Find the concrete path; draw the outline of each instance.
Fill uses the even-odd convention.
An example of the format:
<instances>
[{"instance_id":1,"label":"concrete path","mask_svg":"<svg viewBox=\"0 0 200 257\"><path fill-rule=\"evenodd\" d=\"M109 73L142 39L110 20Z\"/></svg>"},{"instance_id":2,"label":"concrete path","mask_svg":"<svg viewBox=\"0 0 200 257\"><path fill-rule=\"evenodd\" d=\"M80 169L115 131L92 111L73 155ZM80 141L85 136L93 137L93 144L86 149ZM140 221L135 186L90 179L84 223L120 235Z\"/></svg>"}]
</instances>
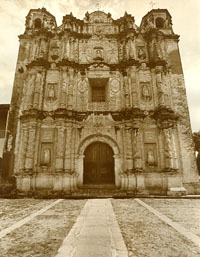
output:
<instances>
[{"instance_id":1,"label":"concrete path","mask_svg":"<svg viewBox=\"0 0 200 257\"><path fill-rule=\"evenodd\" d=\"M128 253L121 234L111 203L110 199L92 199L88 200L81 212L76 222L64 241L56 256L57 257L128 257Z\"/></svg>"}]
</instances>

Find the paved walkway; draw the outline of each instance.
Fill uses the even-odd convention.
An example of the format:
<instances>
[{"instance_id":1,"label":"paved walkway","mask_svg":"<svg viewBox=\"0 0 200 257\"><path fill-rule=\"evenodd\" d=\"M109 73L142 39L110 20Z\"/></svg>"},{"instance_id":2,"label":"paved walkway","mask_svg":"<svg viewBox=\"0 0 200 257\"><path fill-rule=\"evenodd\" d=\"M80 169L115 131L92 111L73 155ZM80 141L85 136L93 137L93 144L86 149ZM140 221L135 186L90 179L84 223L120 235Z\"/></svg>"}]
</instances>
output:
<instances>
[{"instance_id":1,"label":"paved walkway","mask_svg":"<svg viewBox=\"0 0 200 257\"><path fill-rule=\"evenodd\" d=\"M111 199L92 199L88 200L81 212L76 222L64 241L56 256L57 257L127 257L128 253L120 231L110 200Z\"/></svg>"}]
</instances>

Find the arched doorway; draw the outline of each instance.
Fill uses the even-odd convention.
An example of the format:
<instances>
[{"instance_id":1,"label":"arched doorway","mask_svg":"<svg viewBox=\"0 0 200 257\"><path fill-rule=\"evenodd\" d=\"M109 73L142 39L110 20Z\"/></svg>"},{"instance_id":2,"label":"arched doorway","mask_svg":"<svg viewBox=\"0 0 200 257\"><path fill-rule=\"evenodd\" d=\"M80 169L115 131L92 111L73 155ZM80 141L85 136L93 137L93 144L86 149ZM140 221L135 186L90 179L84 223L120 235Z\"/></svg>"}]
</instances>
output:
<instances>
[{"instance_id":1,"label":"arched doorway","mask_svg":"<svg viewBox=\"0 0 200 257\"><path fill-rule=\"evenodd\" d=\"M114 155L113 151L111 147L105 143L99 142L94 142L87 147L84 154L85 155L84 162L83 183L86 184L114 184L115 182L114 169L114 160L113 155Z\"/></svg>"}]
</instances>

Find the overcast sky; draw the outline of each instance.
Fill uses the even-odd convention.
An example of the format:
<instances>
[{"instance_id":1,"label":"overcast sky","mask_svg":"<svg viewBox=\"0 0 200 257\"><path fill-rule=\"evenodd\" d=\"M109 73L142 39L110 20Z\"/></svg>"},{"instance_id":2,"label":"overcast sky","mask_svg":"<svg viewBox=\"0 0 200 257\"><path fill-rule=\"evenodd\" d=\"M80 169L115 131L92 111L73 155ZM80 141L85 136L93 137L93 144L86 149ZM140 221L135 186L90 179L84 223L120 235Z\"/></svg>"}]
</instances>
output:
<instances>
[{"instance_id":1,"label":"overcast sky","mask_svg":"<svg viewBox=\"0 0 200 257\"><path fill-rule=\"evenodd\" d=\"M142 17L153 8L150 4L150 0L45 0L0 0L0 104L6 103L10 103L19 44L18 39L18 35L23 34L25 23L25 18L31 8L39 8L44 7L52 14L56 17L57 25L61 25L62 19L63 16L72 12L74 16L83 19L86 12L92 12L97 10L97 2L101 5L100 10L111 13L113 18L116 19L124 15L125 10L126 11L135 17L136 23L139 27ZM173 24L173 29L175 33L180 35L180 43L179 43L187 93L191 120L192 127L193 131L200 131L200 85L199 81L200 71L200 0L153 0L155 3L154 8L166 8L171 13Z\"/></svg>"}]
</instances>

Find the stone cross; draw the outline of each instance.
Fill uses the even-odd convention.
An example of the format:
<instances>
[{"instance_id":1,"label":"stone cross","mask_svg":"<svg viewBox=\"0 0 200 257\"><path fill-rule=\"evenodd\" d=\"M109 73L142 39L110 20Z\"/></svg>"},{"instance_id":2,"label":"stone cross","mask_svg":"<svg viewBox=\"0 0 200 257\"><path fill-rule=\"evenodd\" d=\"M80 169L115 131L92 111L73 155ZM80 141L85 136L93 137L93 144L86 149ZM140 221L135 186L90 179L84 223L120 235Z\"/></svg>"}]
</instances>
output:
<instances>
[{"instance_id":1,"label":"stone cross","mask_svg":"<svg viewBox=\"0 0 200 257\"><path fill-rule=\"evenodd\" d=\"M43 7L45 7L46 1L47 0L44 0Z\"/></svg>"},{"instance_id":2,"label":"stone cross","mask_svg":"<svg viewBox=\"0 0 200 257\"><path fill-rule=\"evenodd\" d=\"M156 3L152 1L148 3L150 4L150 5L152 9L153 9L153 8Z\"/></svg>"},{"instance_id":3,"label":"stone cross","mask_svg":"<svg viewBox=\"0 0 200 257\"><path fill-rule=\"evenodd\" d=\"M98 3L97 2L96 6L98 10L99 11L101 7L102 6Z\"/></svg>"}]
</instances>

